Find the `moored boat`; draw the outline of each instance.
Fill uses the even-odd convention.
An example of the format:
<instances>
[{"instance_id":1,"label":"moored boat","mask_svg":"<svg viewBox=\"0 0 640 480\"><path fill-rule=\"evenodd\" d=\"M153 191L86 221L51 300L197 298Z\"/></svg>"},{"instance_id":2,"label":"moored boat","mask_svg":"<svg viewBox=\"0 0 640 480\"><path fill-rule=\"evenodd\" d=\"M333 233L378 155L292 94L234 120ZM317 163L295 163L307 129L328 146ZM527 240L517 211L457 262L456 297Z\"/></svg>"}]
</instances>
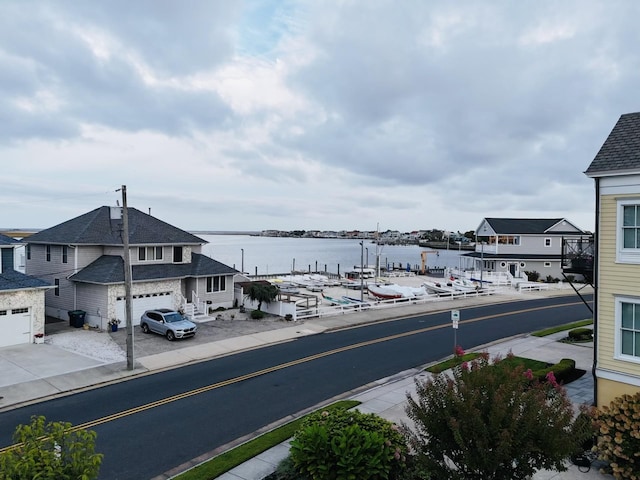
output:
<instances>
[{"instance_id":1,"label":"moored boat","mask_svg":"<svg viewBox=\"0 0 640 480\"><path fill-rule=\"evenodd\" d=\"M367 287L369 293L376 298L385 300L394 299L398 299L404 297L401 293L391 289L389 289L384 286L377 285L373 284L369 284Z\"/></svg>"}]
</instances>

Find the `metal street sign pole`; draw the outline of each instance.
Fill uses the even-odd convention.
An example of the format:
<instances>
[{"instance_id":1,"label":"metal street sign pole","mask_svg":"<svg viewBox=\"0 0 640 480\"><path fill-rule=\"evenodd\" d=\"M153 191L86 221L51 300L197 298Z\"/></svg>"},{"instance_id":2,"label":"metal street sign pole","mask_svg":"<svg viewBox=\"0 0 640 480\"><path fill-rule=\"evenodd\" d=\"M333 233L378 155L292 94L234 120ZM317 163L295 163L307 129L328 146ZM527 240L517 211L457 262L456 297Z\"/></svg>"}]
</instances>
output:
<instances>
[{"instance_id":1,"label":"metal street sign pole","mask_svg":"<svg viewBox=\"0 0 640 480\"><path fill-rule=\"evenodd\" d=\"M454 335L454 345L453 347L455 352L457 345L457 332L459 324L460 314L459 310L452 310L451 313L452 324Z\"/></svg>"}]
</instances>

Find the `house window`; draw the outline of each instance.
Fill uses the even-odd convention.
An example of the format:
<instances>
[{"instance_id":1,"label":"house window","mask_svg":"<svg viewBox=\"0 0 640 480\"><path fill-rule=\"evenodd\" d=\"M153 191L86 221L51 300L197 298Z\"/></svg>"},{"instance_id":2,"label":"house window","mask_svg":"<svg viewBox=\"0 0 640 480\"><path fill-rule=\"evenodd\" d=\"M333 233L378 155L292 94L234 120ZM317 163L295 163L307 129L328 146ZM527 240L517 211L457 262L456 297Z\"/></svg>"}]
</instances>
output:
<instances>
[{"instance_id":1,"label":"house window","mask_svg":"<svg viewBox=\"0 0 640 480\"><path fill-rule=\"evenodd\" d=\"M55 284L54 294L55 296L59 296L60 295L60 291L59 286L60 280L58 279L54 279L54 286Z\"/></svg>"},{"instance_id":2,"label":"house window","mask_svg":"<svg viewBox=\"0 0 640 480\"><path fill-rule=\"evenodd\" d=\"M520 262L520 268L524 268L526 267L526 263L524 262Z\"/></svg>"},{"instance_id":3,"label":"house window","mask_svg":"<svg viewBox=\"0 0 640 480\"><path fill-rule=\"evenodd\" d=\"M638 299L620 297L616 299L616 306L615 310L616 318L616 356L621 359L630 360L640 363L640 300Z\"/></svg>"},{"instance_id":4,"label":"house window","mask_svg":"<svg viewBox=\"0 0 640 480\"><path fill-rule=\"evenodd\" d=\"M640 202L637 198L636 199L620 200L618 203L618 216L617 220L618 224L617 255L617 261L628 263L640 263Z\"/></svg>"},{"instance_id":5,"label":"house window","mask_svg":"<svg viewBox=\"0 0 640 480\"><path fill-rule=\"evenodd\" d=\"M182 263L183 259L183 247L181 246L174 246L173 249L173 262L176 263Z\"/></svg>"},{"instance_id":6,"label":"house window","mask_svg":"<svg viewBox=\"0 0 640 480\"><path fill-rule=\"evenodd\" d=\"M142 262L145 261L162 260L163 256L163 251L162 247L138 247L138 260Z\"/></svg>"},{"instance_id":7,"label":"house window","mask_svg":"<svg viewBox=\"0 0 640 480\"><path fill-rule=\"evenodd\" d=\"M217 276L215 277L207 277L206 282L206 292L209 293L222 291L226 291L226 281L224 276Z\"/></svg>"},{"instance_id":8,"label":"house window","mask_svg":"<svg viewBox=\"0 0 640 480\"><path fill-rule=\"evenodd\" d=\"M27 260L30 260L31 258L31 251L30 244L27 244L25 248L26 252Z\"/></svg>"},{"instance_id":9,"label":"house window","mask_svg":"<svg viewBox=\"0 0 640 480\"><path fill-rule=\"evenodd\" d=\"M544 241L544 246L547 247L551 247L552 245L552 239L550 238L545 238Z\"/></svg>"},{"instance_id":10,"label":"house window","mask_svg":"<svg viewBox=\"0 0 640 480\"><path fill-rule=\"evenodd\" d=\"M551 262L544 262L544 267L551 267Z\"/></svg>"},{"instance_id":11,"label":"house window","mask_svg":"<svg viewBox=\"0 0 640 480\"><path fill-rule=\"evenodd\" d=\"M12 309L11 313L13 314L28 313L28 308L19 308L15 309Z\"/></svg>"},{"instance_id":12,"label":"house window","mask_svg":"<svg viewBox=\"0 0 640 480\"><path fill-rule=\"evenodd\" d=\"M46 245L46 261L49 262L51 261L51 247L50 245Z\"/></svg>"},{"instance_id":13,"label":"house window","mask_svg":"<svg viewBox=\"0 0 640 480\"><path fill-rule=\"evenodd\" d=\"M519 245L520 243L520 237L518 236L512 236L500 235L502 236L498 236L497 241L498 244L511 245Z\"/></svg>"},{"instance_id":14,"label":"house window","mask_svg":"<svg viewBox=\"0 0 640 480\"><path fill-rule=\"evenodd\" d=\"M68 247L67 245L63 245L62 248L62 263L68 263Z\"/></svg>"}]
</instances>

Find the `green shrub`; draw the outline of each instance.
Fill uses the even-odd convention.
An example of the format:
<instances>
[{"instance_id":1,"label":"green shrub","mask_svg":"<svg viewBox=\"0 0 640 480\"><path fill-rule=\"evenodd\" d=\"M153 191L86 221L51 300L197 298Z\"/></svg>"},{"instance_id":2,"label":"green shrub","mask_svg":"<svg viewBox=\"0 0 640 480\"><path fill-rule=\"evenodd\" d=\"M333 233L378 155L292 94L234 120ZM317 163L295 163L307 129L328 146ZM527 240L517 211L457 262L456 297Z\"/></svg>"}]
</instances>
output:
<instances>
[{"instance_id":1,"label":"green shrub","mask_svg":"<svg viewBox=\"0 0 640 480\"><path fill-rule=\"evenodd\" d=\"M264 318L265 317L265 313L263 311L259 310L252 310L250 314L250 316L252 319L259 320Z\"/></svg>"},{"instance_id":2,"label":"green shrub","mask_svg":"<svg viewBox=\"0 0 640 480\"><path fill-rule=\"evenodd\" d=\"M539 381L543 381L547 380L550 373L552 373L555 379L559 383L564 383L572 374L575 369L575 360L571 359L562 359L559 363L549 366L549 367L532 372L535 379Z\"/></svg>"},{"instance_id":3,"label":"green shrub","mask_svg":"<svg viewBox=\"0 0 640 480\"><path fill-rule=\"evenodd\" d=\"M97 478L102 460L103 455L94 452L96 432L82 429L74 429L69 422L46 422L45 416L32 416L30 425L19 425L14 433L13 440L17 445L13 448L0 453L0 480L38 479L43 480L74 479L91 480Z\"/></svg>"},{"instance_id":4,"label":"green shrub","mask_svg":"<svg viewBox=\"0 0 640 480\"><path fill-rule=\"evenodd\" d=\"M576 328L569 331L568 334L569 339L576 341L584 341L593 339L593 329L589 328Z\"/></svg>"},{"instance_id":5,"label":"green shrub","mask_svg":"<svg viewBox=\"0 0 640 480\"><path fill-rule=\"evenodd\" d=\"M595 421L600 435L597 442L597 448L600 459L609 462L613 476L618 479L640 480L640 391L633 395L626 394L613 400L609 406L603 406L595 411Z\"/></svg>"},{"instance_id":6,"label":"green shrub","mask_svg":"<svg viewBox=\"0 0 640 480\"><path fill-rule=\"evenodd\" d=\"M527 277L529 281L534 282L538 281L540 277L540 276L539 272L535 271L526 271L524 272Z\"/></svg>"},{"instance_id":7,"label":"green shrub","mask_svg":"<svg viewBox=\"0 0 640 480\"><path fill-rule=\"evenodd\" d=\"M329 413L325 411L313 415L306 419L302 427L295 435L291 443L290 455L296 470L314 480L352 479L363 480L379 480L395 478L404 467L406 452L406 446L402 435L392 423L373 414L342 410Z\"/></svg>"}]
</instances>

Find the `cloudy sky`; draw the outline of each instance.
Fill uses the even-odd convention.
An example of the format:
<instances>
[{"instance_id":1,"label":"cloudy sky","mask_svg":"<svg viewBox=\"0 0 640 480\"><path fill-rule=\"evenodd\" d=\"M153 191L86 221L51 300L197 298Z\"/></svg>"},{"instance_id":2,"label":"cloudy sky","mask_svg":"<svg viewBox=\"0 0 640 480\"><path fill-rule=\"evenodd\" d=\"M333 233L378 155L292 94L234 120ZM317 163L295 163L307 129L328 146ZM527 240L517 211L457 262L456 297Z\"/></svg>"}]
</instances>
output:
<instances>
[{"instance_id":1,"label":"cloudy sky","mask_svg":"<svg viewBox=\"0 0 640 480\"><path fill-rule=\"evenodd\" d=\"M128 204L187 230L329 229L400 230L435 228L463 231L476 228L483 217L565 217L586 230L594 225L594 183L583 174L621 114L640 110L640 2L608 0L544 1L331 0L171 1L166 0L54 1L2 0L0 4L0 227L46 228L121 198L117 188L127 185Z\"/></svg>"}]
</instances>

